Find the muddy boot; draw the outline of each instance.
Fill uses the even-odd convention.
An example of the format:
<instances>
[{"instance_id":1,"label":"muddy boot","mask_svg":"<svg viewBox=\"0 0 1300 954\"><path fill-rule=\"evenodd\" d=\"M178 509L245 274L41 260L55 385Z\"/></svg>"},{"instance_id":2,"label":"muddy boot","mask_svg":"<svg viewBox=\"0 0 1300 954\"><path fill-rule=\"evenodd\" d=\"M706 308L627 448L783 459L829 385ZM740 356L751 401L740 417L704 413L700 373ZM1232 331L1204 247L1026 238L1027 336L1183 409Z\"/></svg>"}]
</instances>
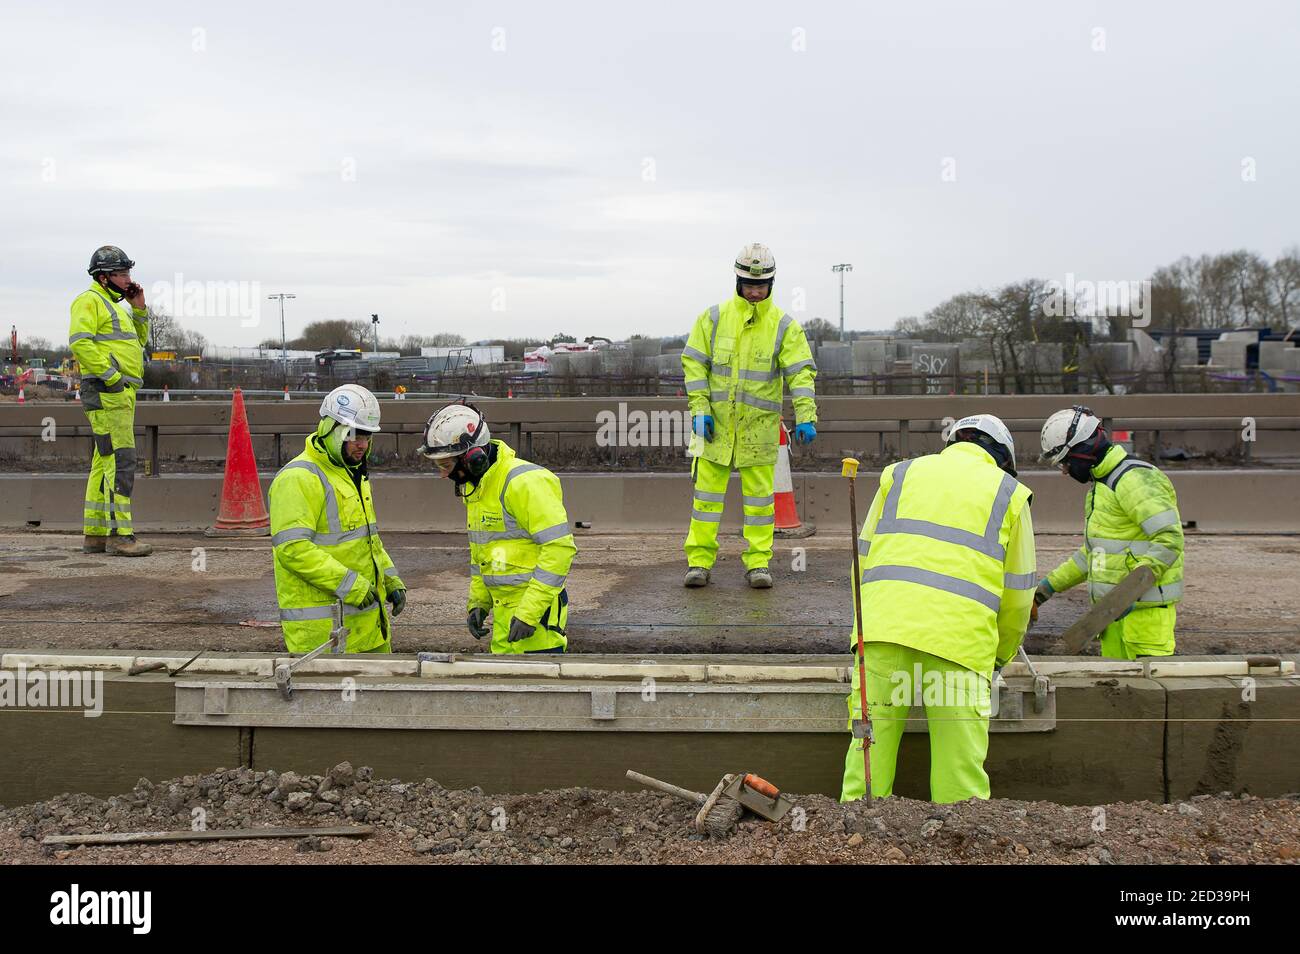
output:
<instances>
[{"instance_id":1,"label":"muddy boot","mask_svg":"<svg viewBox=\"0 0 1300 954\"><path fill-rule=\"evenodd\" d=\"M119 535L112 537L106 548L108 555L128 556L133 557L150 555L153 551L152 545L137 541L133 535Z\"/></svg>"},{"instance_id":2,"label":"muddy boot","mask_svg":"<svg viewBox=\"0 0 1300 954\"><path fill-rule=\"evenodd\" d=\"M710 569L703 567L693 566L689 568L684 580L684 586L691 588L696 588L706 586L710 578Z\"/></svg>"},{"instance_id":3,"label":"muddy boot","mask_svg":"<svg viewBox=\"0 0 1300 954\"><path fill-rule=\"evenodd\" d=\"M757 589L764 589L773 587L773 579L770 572L767 567L757 567L747 571L746 576L749 587Z\"/></svg>"},{"instance_id":4,"label":"muddy boot","mask_svg":"<svg viewBox=\"0 0 1300 954\"><path fill-rule=\"evenodd\" d=\"M89 554L106 552L107 536L97 536L85 535L83 539L82 552Z\"/></svg>"}]
</instances>

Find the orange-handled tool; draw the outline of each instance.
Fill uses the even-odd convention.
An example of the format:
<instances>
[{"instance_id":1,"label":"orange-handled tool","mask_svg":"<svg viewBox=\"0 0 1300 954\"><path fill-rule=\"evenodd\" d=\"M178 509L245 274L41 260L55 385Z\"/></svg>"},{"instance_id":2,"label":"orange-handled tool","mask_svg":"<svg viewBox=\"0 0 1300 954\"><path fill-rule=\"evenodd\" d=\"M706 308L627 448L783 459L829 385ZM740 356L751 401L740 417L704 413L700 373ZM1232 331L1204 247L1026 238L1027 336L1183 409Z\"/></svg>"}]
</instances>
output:
<instances>
[{"instance_id":1,"label":"orange-handled tool","mask_svg":"<svg viewBox=\"0 0 1300 954\"><path fill-rule=\"evenodd\" d=\"M858 527L856 511L855 483L859 462L854 458L842 458L842 476L848 479L851 523L850 545L852 550L853 586L856 625L856 646L860 699L860 718L854 720L852 730L853 738L862 740L864 768L865 800L871 802L873 798L869 752L874 740L870 718L865 683L866 679L862 611L861 606L861 574L857 541Z\"/></svg>"},{"instance_id":2,"label":"orange-handled tool","mask_svg":"<svg viewBox=\"0 0 1300 954\"><path fill-rule=\"evenodd\" d=\"M744 777L744 784L752 790L772 799L776 799L779 795L779 791L773 784L762 778L753 774L746 774Z\"/></svg>"}]
</instances>

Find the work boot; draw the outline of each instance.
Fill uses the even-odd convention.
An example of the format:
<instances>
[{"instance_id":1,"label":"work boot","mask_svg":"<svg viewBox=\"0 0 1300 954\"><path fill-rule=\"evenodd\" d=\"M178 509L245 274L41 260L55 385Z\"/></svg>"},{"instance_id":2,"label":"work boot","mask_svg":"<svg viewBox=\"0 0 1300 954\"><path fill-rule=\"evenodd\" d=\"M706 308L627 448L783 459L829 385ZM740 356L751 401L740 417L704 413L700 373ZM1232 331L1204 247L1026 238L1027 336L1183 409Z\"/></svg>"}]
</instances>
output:
<instances>
[{"instance_id":1,"label":"work boot","mask_svg":"<svg viewBox=\"0 0 1300 954\"><path fill-rule=\"evenodd\" d=\"M106 552L107 536L100 535L100 536L85 535L83 539L82 552L89 554Z\"/></svg>"},{"instance_id":2,"label":"work boot","mask_svg":"<svg viewBox=\"0 0 1300 954\"><path fill-rule=\"evenodd\" d=\"M755 567L746 572L746 577L749 587L757 589L764 589L773 587L773 579L769 570L767 567Z\"/></svg>"},{"instance_id":3,"label":"work boot","mask_svg":"<svg viewBox=\"0 0 1300 954\"><path fill-rule=\"evenodd\" d=\"M112 537L106 548L108 555L128 556L133 557L150 555L153 551L152 545L137 541L133 535L117 535Z\"/></svg>"},{"instance_id":4,"label":"work boot","mask_svg":"<svg viewBox=\"0 0 1300 954\"><path fill-rule=\"evenodd\" d=\"M710 575L710 571L708 568L696 566L690 566L684 580L684 586L691 588L696 588L705 586L709 583Z\"/></svg>"}]
</instances>

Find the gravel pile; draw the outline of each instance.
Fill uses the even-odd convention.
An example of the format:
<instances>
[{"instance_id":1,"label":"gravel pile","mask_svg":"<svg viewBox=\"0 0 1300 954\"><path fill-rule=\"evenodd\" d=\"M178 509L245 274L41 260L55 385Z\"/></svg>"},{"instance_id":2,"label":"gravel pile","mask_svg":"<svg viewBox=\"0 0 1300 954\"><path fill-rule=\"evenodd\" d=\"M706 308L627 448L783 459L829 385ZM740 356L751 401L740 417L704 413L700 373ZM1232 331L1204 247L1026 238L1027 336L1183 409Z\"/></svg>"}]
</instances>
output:
<instances>
[{"instance_id":1,"label":"gravel pile","mask_svg":"<svg viewBox=\"0 0 1300 954\"><path fill-rule=\"evenodd\" d=\"M823 796L799 796L796 809L775 825L747 815L733 836L718 840L695 834L691 824L696 810L686 802L652 792L608 792L574 788L530 794L489 795L476 788L449 792L430 778L417 783L375 778L371 769L342 763L323 776L236 769L154 783L142 778L131 792L105 799L70 793L40 803L0 810L0 861L7 863L293 863L408 862L465 863L1013 863L1295 863L1300 857L1300 795L1276 799L1201 795L1177 804L1125 803L1086 808L999 799L944 806L903 798L843 805ZM45 835L190 829L198 823L209 829L367 824L377 829L369 838L310 837L283 841L239 841L51 849L39 844Z\"/></svg>"}]
</instances>

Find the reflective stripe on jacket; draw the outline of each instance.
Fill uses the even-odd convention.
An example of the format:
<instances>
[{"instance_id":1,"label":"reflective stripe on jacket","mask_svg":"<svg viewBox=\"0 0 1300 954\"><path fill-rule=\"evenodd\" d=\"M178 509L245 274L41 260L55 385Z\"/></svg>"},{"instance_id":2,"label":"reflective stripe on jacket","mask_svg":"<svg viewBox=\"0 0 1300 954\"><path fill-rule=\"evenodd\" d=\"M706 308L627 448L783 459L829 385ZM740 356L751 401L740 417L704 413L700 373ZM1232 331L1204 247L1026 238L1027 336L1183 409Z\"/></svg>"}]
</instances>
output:
<instances>
[{"instance_id":1,"label":"reflective stripe on jacket","mask_svg":"<svg viewBox=\"0 0 1300 954\"><path fill-rule=\"evenodd\" d=\"M118 391L124 384L138 388L143 385L144 350L148 340L147 309L135 309L124 301L114 303L107 292L96 283L72 301L69 345L78 362L83 378L101 379L109 391Z\"/></svg>"},{"instance_id":2,"label":"reflective stripe on jacket","mask_svg":"<svg viewBox=\"0 0 1300 954\"><path fill-rule=\"evenodd\" d=\"M749 466L774 464L777 458L778 432L785 383L789 383L797 423L816 422L815 384L816 366L801 325L775 305L770 297L754 305L737 294L724 304L711 307L698 317L681 356L690 415L713 415L716 431L711 443L694 434L687 453L724 465Z\"/></svg>"},{"instance_id":3,"label":"reflective stripe on jacket","mask_svg":"<svg viewBox=\"0 0 1300 954\"><path fill-rule=\"evenodd\" d=\"M349 652L364 652L380 646L391 638L383 600L387 593L405 587L381 541L368 477L363 475L357 484L348 470L334 463L311 435L302 454L284 466L271 483L269 497L276 589L286 646L292 652L308 652L329 638L337 599L344 599ZM378 595L378 602L360 608L372 588Z\"/></svg>"},{"instance_id":4,"label":"reflective stripe on jacket","mask_svg":"<svg viewBox=\"0 0 1300 954\"><path fill-rule=\"evenodd\" d=\"M971 442L952 443L940 453L892 464L883 473L858 542L862 575L860 583L865 640L896 643L930 653L985 675L1014 656L1027 628L1037 578L1029 489L998 468L991 455Z\"/></svg>"},{"instance_id":5,"label":"reflective stripe on jacket","mask_svg":"<svg viewBox=\"0 0 1300 954\"><path fill-rule=\"evenodd\" d=\"M536 626L563 590L577 548L563 503L560 481L550 470L520 459L506 443L496 440L496 459L473 491L465 497L470 555L470 587L466 610L478 607L494 609L494 620L501 608L509 609L513 617ZM539 635L523 641L525 650L551 647L531 644Z\"/></svg>"},{"instance_id":6,"label":"reflective stripe on jacket","mask_svg":"<svg viewBox=\"0 0 1300 954\"><path fill-rule=\"evenodd\" d=\"M1087 580L1090 598L1094 603L1141 564L1151 567L1157 584L1142 595L1136 606L1165 605L1180 602L1183 592L1183 534L1175 490L1166 475L1153 465L1130 456L1124 448L1115 444L1093 470L1094 478L1085 500L1085 540L1081 548L1048 575L1047 581L1059 593Z\"/></svg>"}]
</instances>

